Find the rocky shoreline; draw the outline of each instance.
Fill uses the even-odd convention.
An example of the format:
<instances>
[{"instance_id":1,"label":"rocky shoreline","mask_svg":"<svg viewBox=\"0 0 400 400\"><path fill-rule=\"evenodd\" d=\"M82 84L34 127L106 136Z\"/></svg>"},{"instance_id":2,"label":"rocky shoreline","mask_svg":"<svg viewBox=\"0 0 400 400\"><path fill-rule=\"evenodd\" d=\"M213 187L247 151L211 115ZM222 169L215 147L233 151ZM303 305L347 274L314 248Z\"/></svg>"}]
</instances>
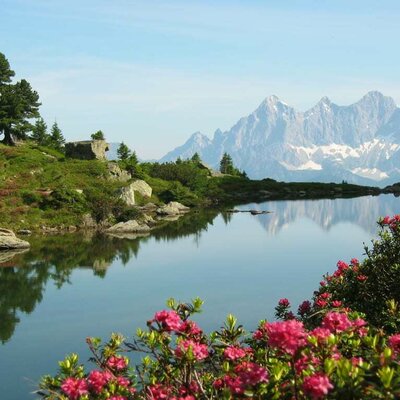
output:
<instances>
[{"instance_id":1,"label":"rocky shoreline","mask_svg":"<svg viewBox=\"0 0 400 400\"><path fill-rule=\"evenodd\" d=\"M178 202L170 202L161 206L150 203L136 208L142 213L139 218L117 223L113 225L105 223L97 224L93 221L84 220L81 226L67 226L51 227L41 226L39 232L42 234L52 234L71 233L84 230L85 231L91 230L101 232L119 238L135 238L139 236L145 236L155 229L167 222L175 221L190 211L191 209ZM0 252L5 258L5 253L19 251L25 251L30 248L30 243L17 237L12 230L4 228L0 228ZM30 236L33 232L29 229L20 229L16 234Z\"/></svg>"}]
</instances>

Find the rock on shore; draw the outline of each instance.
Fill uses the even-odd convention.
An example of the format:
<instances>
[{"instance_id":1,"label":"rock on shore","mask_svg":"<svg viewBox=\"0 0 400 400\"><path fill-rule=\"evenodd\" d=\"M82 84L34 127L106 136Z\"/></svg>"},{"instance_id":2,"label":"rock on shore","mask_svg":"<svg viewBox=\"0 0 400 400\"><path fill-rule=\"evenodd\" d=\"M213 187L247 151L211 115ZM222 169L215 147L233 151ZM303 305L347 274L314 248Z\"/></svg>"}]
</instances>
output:
<instances>
[{"instance_id":1,"label":"rock on shore","mask_svg":"<svg viewBox=\"0 0 400 400\"><path fill-rule=\"evenodd\" d=\"M0 229L0 251L2 250L21 249L25 249L30 247L30 243L21 239L17 238L13 231L7 229L1 228Z\"/></svg>"},{"instance_id":2,"label":"rock on shore","mask_svg":"<svg viewBox=\"0 0 400 400\"><path fill-rule=\"evenodd\" d=\"M106 232L115 233L146 233L150 231L151 229L148 225L144 223L140 224L135 220L130 220L126 222L121 222L114 225L107 229Z\"/></svg>"},{"instance_id":3,"label":"rock on shore","mask_svg":"<svg viewBox=\"0 0 400 400\"><path fill-rule=\"evenodd\" d=\"M173 201L157 209L157 214L160 215L172 216L176 215L183 214L190 211L190 208L185 206L182 204L178 202Z\"/></svg>"}]
</instances>

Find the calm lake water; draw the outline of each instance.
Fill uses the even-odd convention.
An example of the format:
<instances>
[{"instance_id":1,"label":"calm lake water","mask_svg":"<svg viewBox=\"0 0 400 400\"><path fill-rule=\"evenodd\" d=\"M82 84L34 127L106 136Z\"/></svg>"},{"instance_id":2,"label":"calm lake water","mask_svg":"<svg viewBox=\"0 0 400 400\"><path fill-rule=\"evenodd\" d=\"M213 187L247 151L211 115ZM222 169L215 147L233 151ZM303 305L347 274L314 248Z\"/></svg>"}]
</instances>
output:
<instances>
[{"instance_id":1,"label":"calm lake water","mask_svg":"<svg viewBox=\"0 0 400 400\"><path fill-rule=\"evenodd\" d=\"M58 361L71 351L80 353L84 362L89 357L84 341L86 336L99 336L106 339L111 332L120 332L129 337L159 310L164 308L166 299L172 297L186 302L197 295L205 301L204 312L195 319L208 331L219 328L228 312L235 314L248 330L254 329L261 318L273 318L274 307L280 298L287 297L296 305L311 296L323 273L334 271L338 259L363 258L363 241L367 244L376 234L376 221L379 216L400 213L400 199L388 195L352 199L289 201L276 201L237 207L243 209L271 210L271 214L253 216L248 213L220 214L212 212L192 214L147 237L122 239L102 236L78 235L31 237L32 249L28 252L10 259L0 254L0 377L1 399L6 400L34 399L30 393L41 375L54 372Z\"/></svg>"}]
</instances>

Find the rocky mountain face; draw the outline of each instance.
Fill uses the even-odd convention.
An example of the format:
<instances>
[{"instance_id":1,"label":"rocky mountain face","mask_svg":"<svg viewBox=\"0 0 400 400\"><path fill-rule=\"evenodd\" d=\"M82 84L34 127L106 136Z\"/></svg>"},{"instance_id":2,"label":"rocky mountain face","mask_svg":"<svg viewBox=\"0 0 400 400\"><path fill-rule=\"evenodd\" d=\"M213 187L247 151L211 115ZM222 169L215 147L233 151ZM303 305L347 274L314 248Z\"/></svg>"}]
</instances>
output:
<instances>
[{"instance_id":1,"label":"rocky mountain face","mask_svg":"<svg viewBox=\"0 0 400 400\"><path fill-rule=\"evenodd\" d=\"M274 96L266 98L253 113L240 119L231 129L225 132L217 129L212 140L199 132L194 133L186 143L165 155L160 161L173 161L179 157L188 159L197 151L205 162L216 168L224 152L229 153L238 168L246 171L250 177L258 179L269 177L279 180L304 181L339 182L343 180L354 183L382 186L400 181L400 111L393 99L373 90L367 94L359 101L349 106L340 106L333 103L325 96L315 106L305 112L299 112Z\"/></svg>"}]
</instances>

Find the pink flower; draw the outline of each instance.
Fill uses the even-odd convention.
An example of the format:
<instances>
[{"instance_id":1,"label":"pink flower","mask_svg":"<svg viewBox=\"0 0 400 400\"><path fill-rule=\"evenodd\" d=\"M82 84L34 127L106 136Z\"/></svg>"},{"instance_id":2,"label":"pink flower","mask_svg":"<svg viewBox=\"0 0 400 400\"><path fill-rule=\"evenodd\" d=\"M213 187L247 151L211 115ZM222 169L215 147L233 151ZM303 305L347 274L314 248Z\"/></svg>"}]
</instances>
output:
<instances>
[{"instance_id":1,"label":"pink flower","mask_svg":"<svg viewBox=\"0 0 400 400\"><path fill-rule=\"evenodd\" d=\"M342 332L346 330L352 326L351 322L348 318L346 314L337 312L328 312L324 318L322 322L321 327L329 330L333 333L340 332Z\"/></svg>"},{"instance_id":2,"label":"pink flower","mask_svg":"<svg viewBox=\"0 0 400 400\"><path fill-rule=\"evenodd\" d=\"M127 366L127 362L125 358L124 357L116 356L111 356L107 361L107 366L112 369L119 371L125 369Z\"/></svg>"},{"instance_id":3,"label":"pink flower","mask_svg":"<svg viewBox=\"0 0 400 400\"><path fill-rule=\"evenodd\" d=\"M184 333L189 336L198 336L202 334L202 331L198 325L193 321L192 321L189 320L185 321L180 325L179 330L180 333Z\"/></svg>"},{"instance_id":4,"label":"pink flower","mask_svg":"<svg viewBox=\"0 0 400 400\"><path fill-rule=\"evenodd\" d=\"M238 347L232 346L228 346L230 347L225 348L224 352L224 356L226 359L233 360L239 359L244 357L248 354L247 353L244 349Z\"/></svg>"},{"instance_id":5,"label":"pink flower","mask_svg":"<svg viewBox=\"0 0 400 400\"><path fill-rule=\"evenodd\" d=\"M331 305L333 305L331 306L337 308L342 306L342 302L337 300L333 301L332 301Z\"/></svg>"},{"instance_id":6,"label":"pink flower","mask_svg":"<svg viewBox=\"0 0 400 400\"><path fill-rule=\"evenodd\" d=\"M363 282L367 280L369 278L365 275L363 275L361 274L357 276L357 280L361 282Z\"/></svg>"},{"instance_id":7,"label":"pink flower","mask_svg":"<svg viewBox=\"0 0 400 400\"><path fill-rule=\"evenodd\" d=\"M396 334L389 337L389 345L390 347L396 355L400 354L400 334Z\"/></svg>"},{"instance_id":8,"label":"pink flower","mask_svg":"<svg viewBox=\"0 0 400 400\"><path fill-rule=\"evenodd\" d=\"M287 320L287 321L268 323L266 324L266 328L268 335L268 344L272 347L278 348L286 353L293 355L295 354L297 350L306 344L306 333L303 326L302 322L295 320Z\"/></svg>"},{"instance_id":9,"label":"pink flower","mask_svg":"<svg viewBox=\"0 0 400 400\"><path fill-rule=\"evenodd\" d=\"M352 258L350 262L352 266L358 266L359 264L359 260L356 258Z\"/></svg>"},{"instance_id":10,"label":"pink flower","mask_svg":"<svg viewBox=\"0 0 400 400\"><path fill-rule=\"evenodd\" d=\"M309 366L316 366L320 364L320 363L319 359L313 356L306 355L302 355L299 359L296 360L294 365L297 373L299 374L303 371Z\"/></svg>"},{"instance_id":11,"label":"pink flower","mask_svg":"<svg viewBox=\"0 0 400 400\"><path fill-rule=\"evenodd\" d=\"M259 383L266 382L268 379L268 374L265 368L257 364L249 362L243 362L236 366L234 371L238 376L234 376L226 375L221 378L216 380L213 385L216 389L220 389L226 387L230 390L232 394L240 395L244 393L247 387L253 386Z\"/></svg>"},{"instance_id":12,"label":"pink flower","mask_svg":"<svg viewBox=\"0 0 400 400\"><path fill-rule=\"evenodd\" d=\"M160 384L156 384L154 385L153 385L148 388L150 396L149 399L155 400L159 400L170 399L171 391L172 393L172 388L168 386Z\"/></svg>"},{"instance_id":13,"label":"pink flower","mask_svg":"<svg viewBox=\"0 0 400 400\"><path fill-rule=\"evenodd\" d=\"M328 394L329 390L333 389L333 386L327 376L321 373L315 374L304 378L303 386L303 390L305 394L311 397L311 399L316 400L324 398Z\"/></svg>"},{"instance_id":14,"label":"pink flower","mask_svg":"<svg viewBox=\"0 0 400 400\"><path fill-rule=\"evenodd\" d=\"M288 299L286 298L281 298L283 299L280 299L278 304L280 305L278 306L289 307L290 305L290 303Z\"/></svg>"},{"instance_id":15,"label":"pink flower","mask_svg":"<svg viewBox=\"0 0 400 400\"><path fill-rule=\"evenodd\" d=\"M76 378L69 377L64 380L64 381L61 386L62 391L68 396L70 400L77 400L80 396L88 394L88 386L85 380Z\"/></svg>"},{"instance_id":16,"label":"pink flower","mask_svg":"<svg viewBox=\"0 0 400 400\"><path fill-rule=\"evenodd\" d=\"M392 220L390 216L385 216L382 221L382 222L384 225L388 225L390 224Z\"/></svg>"},{"instance_id":17,"label":"pink flower","mask_svg":"<svg viewBox=\"0 0 400 400\"><path fill-rule=\"evenodd\" d=\"M238 375L241 380L245 386L252 386L262 382L266 382L268 379L268 375L267 370L263 367L255 363L249 362L243 362L236 366L234 370Z\"/></svg>"},{"instance_id":18,"label":"pink flower","mask_svg":"<svg viewBox=\"0 0 400 400\"><path fill-rule=\"evenodd\" d=\"M363 358L361 357L352 357L351 360L352 365L355 366L361 366L363 362Z\"/></svg>"},{"instance_id":19,"label":"pink flower","mask_svg":"<svg viewBox=\"0 0 400 400\"><path fill-rule=\"evenodd\" d=\"M116 380L119 385L123 387L127 387L131 384L130 383L129 379L128 379L124 377L118 376Z\"/></svg>"},{"instance_id":20,"label":"pink flower","mask_svg":"<svg viewBox=\"0 0 400 400\"><path fill-rule=\"evenodd\" d=\"M118 396L113 396L107 399L110 400L127 400L127 398L123 396L117 395Z\"/></svg>"},{"instance_id":21,"label":"pink flower","mask_svg":"<svg viewBox=\"0 0 400 400\"><path fill-rule=\"evenodd\" d=\"M92 390L97 394L99 394L103 388L112 377L112 375L107 371L104 372L95 370L91 371L88 377L88 382L91 390Z\"/></svg>"},{"instance_id":22,"label":"pink flower","mask_svg":"<svg viewBox=\"0 0 400 400\"><path fill-rule=\"evenodd\" d=\"M323 344L326 343L331 334L331 332L330 330L325 328L318 327L316 328L309 333L316 338L319 344Z\"/></svg>"},{"instance_id":23,"label":"pink flower","mask_svg":"<svg viewBox=\"0 0 400 400\"><path fill-rule=\"evenodd\" d=\"M154 321L156 321L161 324L162 328L169 332L172 331L178 331L180 328L183 322L180 317L175 311L171 311L163 310L164 311L157 312L154 317Z\"/></svg>"},{"instance_id":24,"label":"pink flower","mask_svg":"<svg viewBox=\"0 0 400 400\"><path fill-rule=\"evenodd\" d=\"M325 300L319 298L315 301L315 305L317 305L319 307L323 308L327 306L328 304L329 303Z\"/></svg>"},{"instance_id":25,"label":"pink flower","mask_svg":"<svg viewBox=\"0 0 400 400\"><path fill-rule=\"evenodd\" d=\"M201 360L207 358L209 354L208 352L208 348L206 344L202 344L190 339L186 339L188 340L181 340L178 345L178 346L175 350L175 355L178 357L183 357L189 351L191 351L196 360Z\"/></svg>"},{"instance_id":26,"label":"pink flower","mask_svg":"<svg viewBox=\"0 0 400 400\"><path fill-rule=\"evenodd\" d=\"M329 292L323 292L325 293L321 293L319 296L319 298L326 300L330 299L331 295Z\"/></svg>"}]
</instances>

